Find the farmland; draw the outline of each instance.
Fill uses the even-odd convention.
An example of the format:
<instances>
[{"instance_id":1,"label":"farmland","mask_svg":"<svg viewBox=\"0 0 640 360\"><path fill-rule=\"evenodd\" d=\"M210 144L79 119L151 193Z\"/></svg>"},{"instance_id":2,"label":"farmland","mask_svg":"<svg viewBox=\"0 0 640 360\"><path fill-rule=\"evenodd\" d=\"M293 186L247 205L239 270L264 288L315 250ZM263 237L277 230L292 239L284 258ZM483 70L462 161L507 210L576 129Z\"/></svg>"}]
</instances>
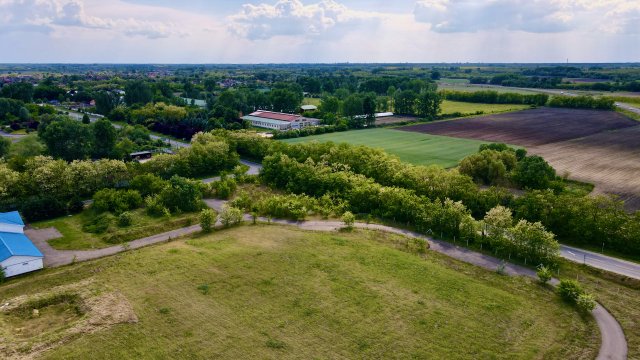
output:
<instances>
[{"instance_id":1,"label":"farmland","mask_svg":"<svg viewBox=\"0 0 640 360\"><path fill-rule=\"evenodd\" d=\"M63 291L74 301L41 308L40 317L25 316L18 312L0 316L0 335L7 340L0 349L5 352L18 347L26 355L39 346L62 342L41 356L46 359L91 358L97 356L107 359L204 358L414 358L507 359L554 358L579 359L595 357L599 343L598 332L591 317L583 317L548 290L526 279L507 277L450 259L430 251L423 257L405 248L406 239L401 236L362 231L334 234L307 232L288 227L259 225L241 227L151 247L105 259L49 270L44 274L14 280L0 288L0 299L13 301L18 296L43 292L49 295ZM104 321L91 328L76 326L84 321L69 309L73 304L91 318L100 313ZM38 326L43 331L14 333L12 325L18 323L27 328Z\"/></svg>"},{"instance_id":2,"label":"farmland","mask_svg":"<svg viewBox=\"0 0 640 360\"><path fill-rule=\"evenodd\" d=\"M520 110L529 108L529 105L503 104L494 104L472 103L446 100L442 102L440 114L451 114L453 113L470 114L481 112L486 114Z\"/></svg>"},{"instance_id":3,"label":"farmland","mask_svg":"<svg viewBox=\"0 0 640 360\"><path fill-rule=\"evenodd\" d=\"M477 151L480 145L487 142L472 140L460 139L449 137L407 132L390 129L368 129L363 130L332 133L328 134L283 140L288 143L297 143L315 141L324 142L347 143L355 145L364 145L376 148L381 148L387 152L397 156L403 161L418 165L439 165L445 167L455 167L461 159Z\"/></svg>"},{"instance_id":4,"label":"farmland","mask_svg":"<svg viewBox=\"0 0 640 360\"><path fill-rule=\"evenodd\" d=\"M626 202L626 206L630 209L640 209L640 126L636 126L619 130L599 133L594 135L568 141L558 142L530 148L529 151L544 157L560 174L567 172L573 179L596 184L596 191L617 194Z\"/></svg>"},{"instance_id":5,"label":"farmland","mask_svg":"<svg viewBox=\"0 0 640 360\"><path fill-rule=\"evenodd\" d=\"M589 110L559 109L552 108L540 108L516 112L425 124L402 127L401 130L431 134L514 144L522 146L534 146L580 138L605 131L637 126L637 123L618 113Z\"/></svg>"},{"instance_id":6,"label":"farmland","mask_svg":"<svg viewBox=\"0 0 640 360\"><path fill-rule=\"evenodd\" d=\"M569 175L570 178L595 184L595 193L609 193L618 195L627 202L627 208L631 210L640 209L640 144L638 140L640 133L640 124L616 112L541 108L518 112L403 127L402 130L472 139L509 143L527 147L530 153L543 156L557 171L559 175Z\"/></svg>"}]
</instances>

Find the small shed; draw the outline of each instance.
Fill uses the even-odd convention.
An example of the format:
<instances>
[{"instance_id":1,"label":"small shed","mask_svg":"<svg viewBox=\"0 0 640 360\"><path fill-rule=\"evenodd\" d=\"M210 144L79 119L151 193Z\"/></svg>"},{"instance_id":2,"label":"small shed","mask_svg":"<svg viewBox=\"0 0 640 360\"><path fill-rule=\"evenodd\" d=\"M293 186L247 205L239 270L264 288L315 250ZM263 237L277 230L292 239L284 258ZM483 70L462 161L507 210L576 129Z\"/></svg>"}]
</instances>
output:
<instances>
[{"instance_id":1,"label":"small shed","mask_svg":"<svg viewBox=\"0 0 640 360\"><path fill-rule=\"evenodd\" d=\"M132 160L140 162L143 162L152 158L153 153L150 151L139 151L141 152L136 152L129 154Z\"/></svg>"},{"instance_id":2,"label":"small shed","mask_svg":"<svg viewBox=\"0 0 640 360\"><path fill-rule=\"evenodd\" d=\"M24 233L24 223L18 212L0 213L0 266L4 271L6 277L10 277L37 270L42 269L44 256Z\"/></svg>"},{"instance_id":3,"label":"small shed","mask_svg":"<svg viewBox=\"0 0 640 360\"><path fill-rule=\"evenodd\" d=\"M319 108L317 106L313 105L302 105L301 108L302 111L315 111Z\"/></svg>"}]
</instances>

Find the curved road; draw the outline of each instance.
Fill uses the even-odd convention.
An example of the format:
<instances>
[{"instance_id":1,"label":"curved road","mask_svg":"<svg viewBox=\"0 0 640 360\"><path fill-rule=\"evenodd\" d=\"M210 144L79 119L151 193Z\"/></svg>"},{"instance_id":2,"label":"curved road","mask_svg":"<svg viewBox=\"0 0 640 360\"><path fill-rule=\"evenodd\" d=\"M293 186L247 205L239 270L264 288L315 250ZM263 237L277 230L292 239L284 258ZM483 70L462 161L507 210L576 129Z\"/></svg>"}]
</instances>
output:
<instances>
[{"instance_id":1,"label":"curved road","mask_svg":"<svg viewBox=\"0 0 640 360\"><path fill-rule=\"evenodd\" d=\"M186 235L201 231L199 224L133 241L125 245L119 245L97 250L81 251L62 251L53 249L46 241L51 238L60 235L54 229L26 230L25 232L45 255L45 266L52 267L64 265L79 261L85 261L115 254L128 250L168 241ZM514 276L524 276L532 278L538 278L533 270L515 264L507 263L502 260L442 241L433 239L412 231L376 224L355 223L357 228L388 232L425 240L429 243L430 249L456 259L490 270L494 270L503 265L506 274ZM623 360L627 358L627 343L622 328L615 318L601 305L599 303L592 312L600 331L601 337L601 346L596 360ZM343 223L338 221L304 221L300 222L285 220L271 219L273 223L296 226L304 230L323 231L336 231L343 227ZM204 200L209 207L220 211L227 201L211 199ZM251 221L251 216L247 214L243 217L247 221ZM553 279L552 284L557 285L559 280ZM266 217L258 219L263 222L267 221ZM222 226L218 220L216 227Z\"/></svg>"}]
</instances>

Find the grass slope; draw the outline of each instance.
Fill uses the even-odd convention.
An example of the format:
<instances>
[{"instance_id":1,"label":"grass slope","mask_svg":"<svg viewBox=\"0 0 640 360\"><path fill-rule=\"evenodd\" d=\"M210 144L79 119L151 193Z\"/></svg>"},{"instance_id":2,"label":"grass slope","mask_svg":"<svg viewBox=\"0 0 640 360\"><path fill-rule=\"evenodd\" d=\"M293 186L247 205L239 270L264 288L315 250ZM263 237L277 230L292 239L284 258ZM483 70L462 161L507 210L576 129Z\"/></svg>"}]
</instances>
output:
<instances>
[{"instance_id":1,"label":"grass slope","mask_svg":"<svg viewBox=\"0 0 640 360\"><path fill-rule=\"evenodd\" d=\"M482 112L486 114L523 110L531 107L527 105L505 104L495 104L473 103L444 100L441 105L441 114L450 114L454 113L471 114L478 112Z\"/></svg>"},{"instance_id":2,"label":"grass slope","mask_svg":"<svg viewBox=\"0 0 640 360\"><path fill-rule=\"evenodd\" d=\"M461 159L473 153L477 152L480 145L487 142L410 132L401 131L390 129L368 129L354 131L340 132L300 138L282 140L288 143L296 143L314 141L324 142L331 141L338 143L347 143L355 145L364 145L376 148L381 148L390 154L396 155L403 161L418 165L439 165L445 167L455 167Z\"/></svg>"},{"instance_id":3,"label":"grass slope","mask_svg":"<svg viewBox=\"0 0 640 360\"><path fill-rule=\"evenodd\" d=\"M373 232L342 233L338 234L307 232L288 227L262 225L241 227L183 241L177 241L100 260L47 271L11 281L0 287L0 300L32 293L58 285L82 281L99 291L116 291L127 297L140 321L136 324L121 324L100 332L82 335L45 354L44 359L90 358L94 359L221 358L293 359L310 358L540 359L545 358L582 359L595 357L599 343L598 331L592 318L583 318L547 290L526 279L505 277L428 251L425 257L403 251L406 238ZM0 322L5 329L14 325Z\"/></svg>"}]
</instances>

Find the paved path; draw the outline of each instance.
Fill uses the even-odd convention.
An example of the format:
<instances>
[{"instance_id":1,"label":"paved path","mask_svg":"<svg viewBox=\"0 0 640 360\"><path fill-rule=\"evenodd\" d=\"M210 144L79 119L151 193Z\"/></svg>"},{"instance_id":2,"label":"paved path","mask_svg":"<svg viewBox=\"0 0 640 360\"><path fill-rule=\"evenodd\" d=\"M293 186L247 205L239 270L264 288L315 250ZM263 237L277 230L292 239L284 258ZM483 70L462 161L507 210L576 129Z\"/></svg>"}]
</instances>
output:
<instances>
[{"instance_id":1,"label":"paved path","mask_svg":"<svg viewBox=\"0 0 640 360\"><path fill-rule=\"evenodd\" d=\"M640 279L640 264L627 261L597 253L565 245L561 245L561 256L569 260L579 263L583 263L599 269L605 270L632 278Z\"/></svg>"},{"instance_id":2,"label":"paved path","mask_svg":"<svg viewBox=\"0 0 640 360\"><path fill-rule=\"evenodd\" d=\"M179 229L132 241L125 245L118 245L102 249L82 251L65 251L53 249L46 241L59 235L56 229L26 230L26 234L30 237L45 256L45 264L48 268L69 264L75 261L82 261L104 257L125 251L163 242L201 231L199 224ZM433 239L412 231L376 224L355 223L355 227L363 229L382 231L421 239L428 241L431 250L462 261L490 270L495 270L500 266L504 266L504 272L509 275L537 278L533 270L506 262L502 260L442 241ZM627 345L623 330L617 321L605 308L598 304L592 313L600 330L602 342L597 360L624 360L627 356ZM336 231L342 227L344 223L337 221L303 221L299 222L287 220L274 219L269 222L280 224L296 226L304 230L323 231ZM221 210L226 201L213 199L204 200L210 208ZM245 214L244 219L250 221L252 216ZM264 222L268 219L260 217L259 221ZM558 281L554 279L551 284L557 285ZM218 220L216 227L222 226Z\"/></svg>"},{"instance_id":3,"label":"paved path","mask_svg":"<svg viewBox=\"0 0 640 360\"><path fill-rule=\"evenodd\" d=\"M262 165L259 163L257 163L246 160L240 159L240 163L245 165L249 167L249 170L245 173L248 175L257 175L259 174L261 169L262 169ZM220 180L221 179L220 175L215 177L208 178L201 181L204 183L209 183Z\"/></svg>"},{"instance_id":4,"label":"paved path","mask_svg":"<svg viewBox=\"0 0 640 360\"><path fill-rule=\"evenodd\" d=\"M13 134L7 133L4 131L0 130L0 136L3 137L9 138L11 141L15 142L19 140L21 138L27 136L23 134Z\"/></svg>"}]
</instances>

